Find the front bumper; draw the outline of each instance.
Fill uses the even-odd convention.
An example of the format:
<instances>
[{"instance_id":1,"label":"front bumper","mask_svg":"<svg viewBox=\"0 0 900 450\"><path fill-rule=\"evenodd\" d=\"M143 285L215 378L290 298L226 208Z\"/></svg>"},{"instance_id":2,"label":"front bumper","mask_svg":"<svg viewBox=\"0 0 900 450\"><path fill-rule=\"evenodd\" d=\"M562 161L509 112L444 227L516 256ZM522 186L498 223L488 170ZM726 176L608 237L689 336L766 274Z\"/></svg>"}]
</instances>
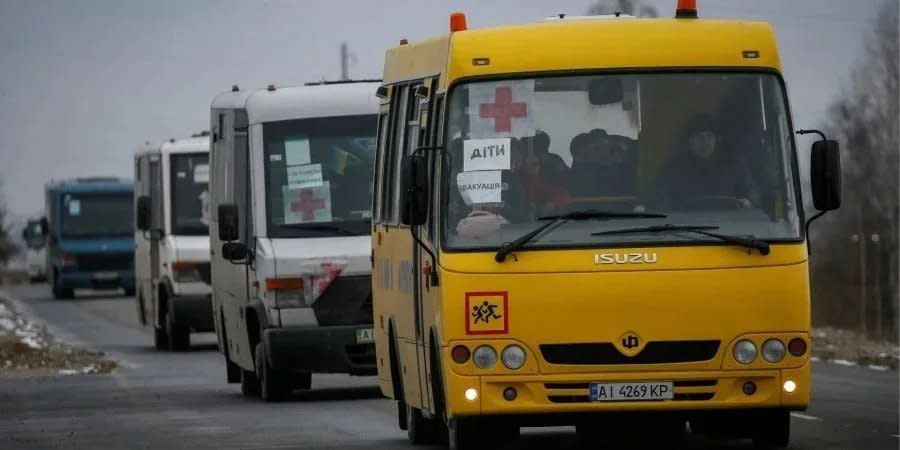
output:
<instances>
[{"instance_id":1,"label":"front bumper","mask_svg":"<svg viewBox=\"0 0 900 450\"><path fill-rule=\"evenodd\" d=\"M173 308L174 320L177 325L186 327L195 332L206 332L214 330L212 301L210 295L184 295L182 296L175 296L170 299L170 307Z\"/></svg>"},{"instance_id":2,"label":"front bumper","mask_svg":"<svg viewBox=\"0 0 900 450\"><path fill-rule=\"evenodd\" d=\"M127 290L135 289L135 276L133 268L128 270L102 271L89 271L91 272L72 270L68 271L64 270L58 273L58 282L64 288L96 289L99 290L123 288Z\"/></svg>"},{"instance_id":3,"label":"front bumper","mask_svg":"<svg viewBox=\"0 0 900 450\"><path fill-rule=\"evenodd\" d=\"M542 375L511 375L471 376L445 371L448 395L455 397L446 399L453 414L461 416L478 415L571 415L610 412L664 412L681 413L689 411L769 409L776 408L803 410L808 406L810 382L809 364L796 369L683 371L636 372ZM673 381L675 396L672 400L642 401L594 402L589 399L589 382L628 382L632 381ZM741 388L746 381L753 381L757 388L755 393L747 396ZM509 387L515 388L518 394L514 401L506 401L502 392ZM463 395L468 388L478 388L478 397L473 401L466 400ZM791 393L785 392L781 385L789 379L796 383L796 390Z\"/></svg>"},{"instance_id":4,"label":"front bumper","mask_svg":"<svg viewBox=\"0 0 900 450\"><path fill-rule=\"evenodd\" d=\"M268 328L264 331L263 338L272 367L276 369L293 370L321 373L348 373L352 375L375 375L377 371L375 361L375 352L374 343L357 343L357 330L372 330L372 325L348 325L340 326Z\"/></svg>"}]
</instances>

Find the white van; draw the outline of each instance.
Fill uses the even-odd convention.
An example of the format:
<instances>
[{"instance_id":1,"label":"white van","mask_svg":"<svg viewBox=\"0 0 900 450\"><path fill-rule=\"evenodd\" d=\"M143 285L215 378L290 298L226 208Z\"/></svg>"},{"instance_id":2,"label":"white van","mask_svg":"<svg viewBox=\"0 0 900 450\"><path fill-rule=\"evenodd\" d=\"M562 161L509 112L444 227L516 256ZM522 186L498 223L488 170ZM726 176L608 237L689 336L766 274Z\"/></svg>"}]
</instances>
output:
<instances>
[{"instance_id":1,"label":"white van","mask_svg":"<svg viewBox=\"0 0 900 450\"><path fill-rule=\"evenodd\" d=\"M147 144L139 149L135 156L135 266L137 311L141 324L151 323L154 329L154 343L157 349L182 350L189 348L191 332L207 332L213 330L210 295L209 208L209 132L204 132L185 139L171 139L157 145Z\"/></svg>"},{"instance_id":2,"label":"white van","mask_svg":"<svg viewBox=\"0 0 900 450\"><path fill-rule=\"evenodd\" d=\"M26 268L30 283L42 282L47 279L47 255L46 238L43 233L42 219L30 219L27 223L23 231L23 239L25 242L26 250L25 254L26 258Z\"/></svg>"},{"instance_id":3,"label":"white van","mask_svg":"<svg viewBox=\"0 0 900 450\"><path fill-rule=\"evenodd\" d=\"M279 400L295 388L310 389L312 373L344 373L373 376L376 372L372 334L370 232L373 162L377 121L376 81L312 83L301 87L263 89L252 93L230 92L216 97L211 106L212 149L211 156L211 231L213 304L220 349L226 357L228 382L240 382L244 395L259 395L267 401Z\"/></svg>"}]
</instances>

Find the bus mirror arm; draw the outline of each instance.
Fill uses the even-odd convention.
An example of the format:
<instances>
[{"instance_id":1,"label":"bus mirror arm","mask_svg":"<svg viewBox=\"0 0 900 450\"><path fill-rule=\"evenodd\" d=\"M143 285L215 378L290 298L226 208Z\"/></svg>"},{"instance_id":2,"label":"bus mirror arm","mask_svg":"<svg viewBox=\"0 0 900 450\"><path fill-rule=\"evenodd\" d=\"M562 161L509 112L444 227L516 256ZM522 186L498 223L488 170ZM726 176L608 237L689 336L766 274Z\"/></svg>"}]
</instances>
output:
<instances>
[{"instance_id":1,"label":"bus mirror arm","mask_svg":"<svg viewBox=\"0 0 900 450\"><path fill-rule=\"evenodd\" d=\"M401 204L403 208L401 221L405 224L410 226L410 232L414 242L428 254L431 261L431 268L427 273L430 286L439 286L439 280L436 264L436 256L432 249L419 237L417 227L427 222L429 208L428 189L429 185L428 168L429 159L424 152L432 151L441 153L444 147L436 146L434 147L420 147L415 149L411 155L405 156L401 162L401 180L402 186L401 197Z\"/></svg>"},{"instance_id":2,"label":"bus mirror arm","mask_svg":"<svg viewBox=\"0 0 900 450\"><path fill-rule=\"evenodd\" d=\"M828 139L822 131L813 129L795 131L798 135L813 134L819 135L821 139L813 143L810 155L810 180L814 207L819 211L807 220L805 227L806 237L809 241L809 231L811 223L830 211L839 209L841 205L841 171L839 145L837 141ZM808 243L808 253L811 253L811 247Z\"/></svg>"}]
</instances>

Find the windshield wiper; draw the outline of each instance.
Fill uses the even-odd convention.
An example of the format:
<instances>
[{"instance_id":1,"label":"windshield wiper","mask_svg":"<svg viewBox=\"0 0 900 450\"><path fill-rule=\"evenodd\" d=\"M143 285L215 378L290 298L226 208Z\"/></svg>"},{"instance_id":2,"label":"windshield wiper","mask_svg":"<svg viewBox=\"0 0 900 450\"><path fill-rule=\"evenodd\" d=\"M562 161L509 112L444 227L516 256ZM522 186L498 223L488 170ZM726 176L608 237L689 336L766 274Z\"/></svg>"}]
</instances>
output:
<instances>
[{"instance_id":1,"label":"windshield wiper","mask_svg":"<svg viewBox=\"0 0 900 450\"><path fill-rule=\"evenodd\" d=\"M619 212L595 210L581 210L571 212L561 215L539 217L538 220L548 220L548 222L539 226L530 232L522 236L511 242L506 243L499 249L495 255L495 261L502 263L507 255L521 248L539 234L550 227L559 224L572 220L587 220L618 219L629 218L666 218L667 216L663 214L642 212Z\"/></svg>"},{"instance_id":2,"label":"windshield wiper","mask_svg":"<svg viewBox=\"0 0 900 450\"><path fill-rule=\"evenodd\" d=\"M753 236L738 236L715 233L707 230L718 230L719 226L701 225L682 225L664 224L651 226L609 230L592 233L592 236L597 236L636 233L684 232L689 232L719 239L725 242L736 244L747 248L759 250L761 255L767 255L771 252L769 244Z\"/></svg>"},{"instance_id":3,"label":"windshield wiper","mask_svg":"<svg viewBox=\"0 0 900 450\"><path fill-rule=\"evenodd\" d=\"M303 230L318 231L333 231L338 232L344 235L351 236L359 235L362 234L343 227L331 224L312 223L310 224L283 224L279 226L283 227Z\"/></svg>"}]
</instances>

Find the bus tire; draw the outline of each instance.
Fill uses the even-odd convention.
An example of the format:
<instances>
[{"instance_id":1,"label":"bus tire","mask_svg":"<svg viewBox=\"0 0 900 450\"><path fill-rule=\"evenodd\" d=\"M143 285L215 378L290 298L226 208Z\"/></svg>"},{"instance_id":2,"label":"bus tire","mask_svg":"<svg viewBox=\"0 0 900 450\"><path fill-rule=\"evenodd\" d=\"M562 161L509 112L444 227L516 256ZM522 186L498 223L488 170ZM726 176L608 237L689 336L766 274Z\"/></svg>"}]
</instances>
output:
<instances>
[{"instance_id":1,"label":"bus tire","mask_svg":"<svg viewBox=\"0 0 900 450\"><path fill-rule=\"evenodd\" d=\"M479 433L477 419L471 418L455 418L449 420L447 426L447 438L449 450L471 450L481 448L478 432ZM484 437L483 433L480 437Z\"/></svg>"},{"instance_id":2,"label":"bus tire","mask_svg":"<svg viewBox=\"0 0 900 450\"><path fill-rule=\"evenodd\" d=\"M756 448L773 449L782 449L788 446L790 438L790 416L788 410L773 411L760 418L755 427L758 431L752 437L753 443Z\"/></svg>"},{"instance_id":3,"label":"bus tire","mask_svg":"<svg viewBox=\"0 0 900 450\"><path fill-rule=\"evenodd\" d=\"M434 443L436 439L435 432L434 421L424 417L420 409L412 407L406 404L406 413L407 435L410 442L415 445L424 445Z\"/></svg>"},{"instance_id":4,"label":"bus tire","mask_svg":"<svg viewBox=\"0 0 900 450\"><path fill-rule=\"evenodd\" d=\"M258 397L260 388L259 383L254 373L250 371L240 368L240 382L241 392L244 396L251 397Z\"/></svg>"},{"instance_id":5,"label":"bus tire","mask_svg":"<svg viewBox=\"0 0 900 450\"><path fill-rule=\"evenodd\" d=\"M283 372L276 370L269 366L264 343L260 340L257 344L254 354L254 359L256 371L256 376L258 380L260 398L267 402L275 402L283 400L290 392L291 388Z\"/></svg>"},{"instance_id":6,"label":"bus tire","mask_svg":"<svg viewBox=\"0 0 900 450\"><path fill-rule=\"evenodd\" d=\"M58 277L54 277L52 288L52 292L55 299L69 299L74 297L74 290L71 288L67 288L63 287L59 281Z\"/></svg>"}]
</instances>

